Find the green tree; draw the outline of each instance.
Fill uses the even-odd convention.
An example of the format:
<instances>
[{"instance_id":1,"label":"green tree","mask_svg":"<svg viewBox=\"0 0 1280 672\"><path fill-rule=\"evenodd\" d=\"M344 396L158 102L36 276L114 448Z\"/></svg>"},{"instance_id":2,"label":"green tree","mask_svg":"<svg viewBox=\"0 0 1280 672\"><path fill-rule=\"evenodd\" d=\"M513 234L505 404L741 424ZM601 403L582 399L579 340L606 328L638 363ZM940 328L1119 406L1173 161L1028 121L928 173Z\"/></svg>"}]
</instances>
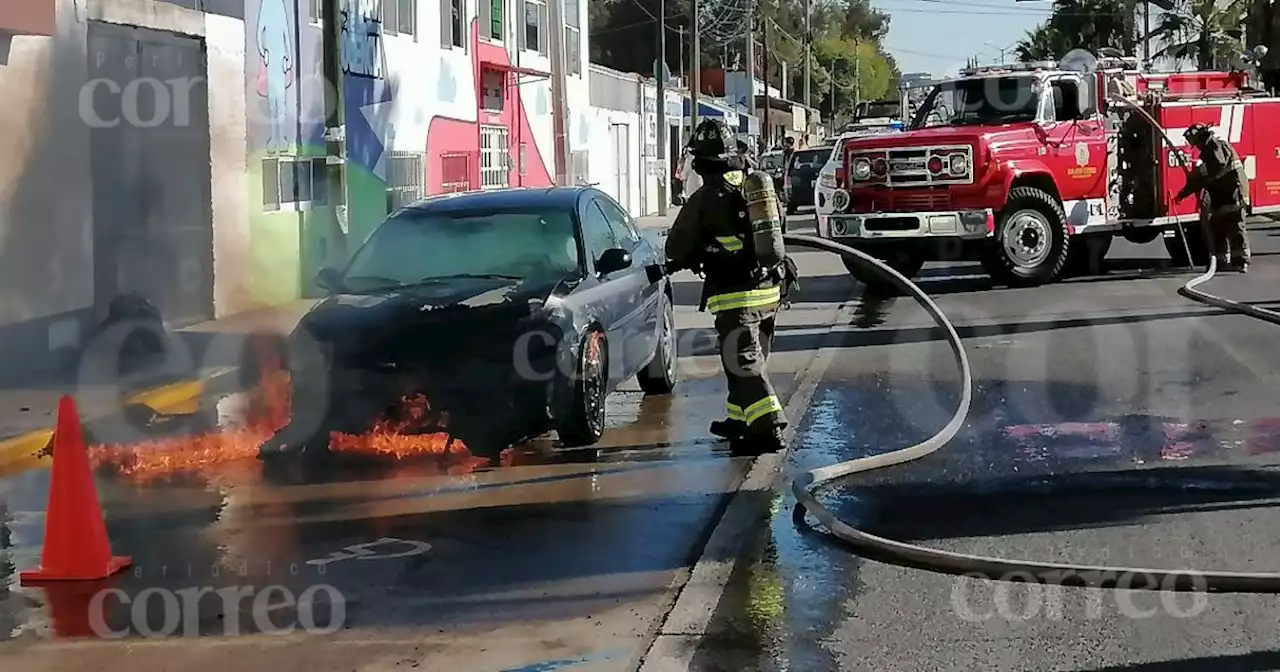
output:
<instances>
[{"instance_id":1,"label":"green tree","mask_svg":"<svg viewBox=\"0 0 1280 672\"><path fill-rule=\"evenodd\" d=\"M1179 0L1170 11L1161 14L1151 36L1161 38L1162 46L1154 55L1170 57L1178 61L1193 61L1198 69L1205 70L1234 66L1244 47L1240 29L1250 8L1249 2L1235 0L1224 5L1214 0Z\"/></svg>"}]
</instances>

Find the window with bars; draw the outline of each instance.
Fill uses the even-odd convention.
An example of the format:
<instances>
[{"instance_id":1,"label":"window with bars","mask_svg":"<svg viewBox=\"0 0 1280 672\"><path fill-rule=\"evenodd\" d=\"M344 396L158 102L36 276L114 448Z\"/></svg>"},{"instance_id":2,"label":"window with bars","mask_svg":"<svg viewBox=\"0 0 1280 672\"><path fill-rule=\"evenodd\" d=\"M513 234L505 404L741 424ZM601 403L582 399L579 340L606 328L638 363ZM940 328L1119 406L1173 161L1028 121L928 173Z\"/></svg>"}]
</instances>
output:
<instances>
[{"instance_id":1,"label":"window with bars","mask_svg":"<svg viewBox=\"0 0 1280 672\"><path fill-rule=\"evenodd\" d=\"M575 75L580 76L582 72L581 45L580 29L566 26L565 31L565 53L567 72L570 75Z\"/></svg>"},{"instance_id":2,"label":"window with bars","mask_svg":"<svg viewBox=\"0 0 1280 672\"><path fill-rule=\"evenodd\" d=\"M387 160L387 212L394 212L424 197L425 154L417 152L394 151Z\"/></svg>"},{"instance_id":3,"label":"window with bars","mask_svg":"<svg viewBox=\"0 0 1280 672\"><path fill-rule=\"evenodd\" d=\"M547 4L541 0L524 0L524 19L522 28L520 32L520 47L525 50L538 52L544 55L549 54L547 27L549 22Z\"/></svg>"},{"instance_id":4,"label":"window with bars","mask_svg":"<svg viewBox=\"0 0 1280 672\"><path fill-rule=\"evenodd\" d=\"M309 0L309 14L310 22L315 25L321 25L323 22L325 0Z\"/></svg>"},{"instance_id":5,"label":"window with bars","mask_svg":"<svg viewBox=\"0 0 1280 672\"><path fill-rule=\"evenodd\" d=\"M482 189L504 188L509 186L509 168L508 131L507 127L482 125L480 139L481 143L480 154L480 185Z\"/></svg>"},{"instance_id":6,"label":"window with bars","mask_svg":"<svg viewBox=\"0 0 1280 672\"><path fill-rule=\"evenodd\" d=\"M581 21L579 0L564 0L565 24L565 52L567 71L569 75L582 75L581 28Z\"/></svg>"},{"instance_id":7,"label":"window with bars","mask_svg":"<svg viewBox=\"0 0 1280 672\"><path fill-rule=\"evenodd\" d=\"M325 157L276 156L262 159L263 212L289 212L329 205L328 166Z\"/></svg>"},{"instance_id":8,"label":"window with bars","mask_svg":"<svg viewBox=\"0 0 1280 672\"><path fill-rule=\"evenodd\" d=\"M480 36L484 39L501 42L505 39L504 27L505 23L505 0L478 0L480 17Z\"/></svg>"},{"instance_id":9,"label":"window with bars","mask_svg":"<svg viewBox=\"0 0 1280 672\"><path fill-rule=\"evenodd\" d=\"M466 24L466 11L465 0L442 0L441 31L441 45L446 48L465 48Z\"/></svg>"},{"instance_id":10,"label":"window with bars","mask_svg":"<svg viewBox=\"0 0 1280 672\"><path fill-rule=\"evenodd\" d=\"M381 32L386 35L397 35L412 36L416 34L417 7L417 0L382 0L379 4L379 10L381 14ZM312 0L322 2L325 0Z\"/></svg>"}]
</instances>

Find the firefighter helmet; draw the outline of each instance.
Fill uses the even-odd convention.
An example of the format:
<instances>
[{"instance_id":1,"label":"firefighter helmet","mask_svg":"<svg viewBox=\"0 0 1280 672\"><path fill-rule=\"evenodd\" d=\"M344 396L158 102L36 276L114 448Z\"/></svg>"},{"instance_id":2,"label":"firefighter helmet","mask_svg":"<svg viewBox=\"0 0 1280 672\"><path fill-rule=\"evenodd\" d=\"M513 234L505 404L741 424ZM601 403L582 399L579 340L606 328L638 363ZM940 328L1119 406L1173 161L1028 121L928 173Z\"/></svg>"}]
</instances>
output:
<instances>
[{"instance_id":1,"label":"firefighter helmet","mask_svg":"<svg viewBox=\"0 0 1280 672\"><path fill-rule=\"evenodd\" d=\"M725 160L737 154L734 136L723 122L717 119L706 119L700 123L693 133L688 145L693 157L709 160Z\"/></svg>"},{"instance_id":2,"label":"firefighter helmet","mask_svg":"<svg viewBox=\"0 0 1280 672\"><path fill-rule=\"evenodd\" d=\"M1201 144L1213 135L1213 131L1210 127L1203 123L1195 123L1186 129L1184 136L1188 143L1197 146Z\"/></svg>"}]
</instances>

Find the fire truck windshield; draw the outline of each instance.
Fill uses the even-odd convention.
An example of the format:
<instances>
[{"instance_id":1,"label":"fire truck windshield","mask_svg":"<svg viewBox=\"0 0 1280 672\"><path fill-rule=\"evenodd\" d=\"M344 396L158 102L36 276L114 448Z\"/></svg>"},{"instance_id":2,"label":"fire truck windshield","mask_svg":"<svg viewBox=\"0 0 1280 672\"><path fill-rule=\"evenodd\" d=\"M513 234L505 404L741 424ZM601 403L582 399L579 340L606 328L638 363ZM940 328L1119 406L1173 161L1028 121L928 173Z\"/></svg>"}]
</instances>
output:
<instances>
[{"instance_id":1,"label":"fire truck windshield","mask_svg":"<svg viewBox=\"0 0 1280 672\"><path fill-rule=\"evenodd\" d=\"M921 105L911 123L911 129L941 126L982 125L1035 120L1039 109L1041 85L1037 77L1025 75L963 79L945 82L935 87Z\"/></svg>"}]
</instances>

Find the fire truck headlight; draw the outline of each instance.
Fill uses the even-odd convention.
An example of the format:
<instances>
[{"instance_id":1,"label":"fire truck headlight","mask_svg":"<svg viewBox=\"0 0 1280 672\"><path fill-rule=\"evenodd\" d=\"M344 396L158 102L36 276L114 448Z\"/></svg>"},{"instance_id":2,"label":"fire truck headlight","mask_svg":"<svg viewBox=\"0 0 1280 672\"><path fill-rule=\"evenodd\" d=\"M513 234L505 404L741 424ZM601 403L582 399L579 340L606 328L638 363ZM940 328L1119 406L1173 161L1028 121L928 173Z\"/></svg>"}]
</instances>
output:
<instances>
[{"instance_id":1,"label":"fire truck headlight","mask_svg":"<svg viewBox=\"0 0 1280 672\"><path fill-rule=\"evenodd\" d=\"M848 208L850 204L850 196L848 192L842 189L836 189L831 195L831 203L833 211L838 212L845 212Z\"/></svg>"},{"instance_id":2,"label":"fire truck headlight","mask_svg":"<svg viewBox=\"0 0 1280 672\"><path fill-rule=\"evenodd\" d=\"M966 175L970 167L967 155L960 153L956 153L949 156L949 172L953 175Z\"/></svg>"},{"instance_id":3,"label":"fire truck headlight","mask_svg":"<svg viewBox=\"0 0 1280 672\"><path fill-rule=\"evenodd\" d=\"M865 180L869 178L871 174L871 163L868 159L860 158L854 161L852 165L852 170L853 178L857 180Z\"/></svg>"}]
</instances>

